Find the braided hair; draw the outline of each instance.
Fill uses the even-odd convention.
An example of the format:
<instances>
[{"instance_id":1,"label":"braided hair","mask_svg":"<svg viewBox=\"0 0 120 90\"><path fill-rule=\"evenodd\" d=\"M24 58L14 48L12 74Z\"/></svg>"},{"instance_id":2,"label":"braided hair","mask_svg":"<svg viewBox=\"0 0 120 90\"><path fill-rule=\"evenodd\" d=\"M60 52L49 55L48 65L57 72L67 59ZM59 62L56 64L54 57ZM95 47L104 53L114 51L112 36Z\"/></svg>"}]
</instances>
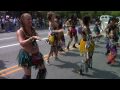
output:
<instances>
[{"instance_id":1,"label":"braided hair","mask_svg":"<svg viewBox=\"0 0 120 90\"><path fill-rule=\"evenodd\" d=\"M23 20L26 14L27 15L32 16L28 13L23 13L20 18L20 22L23 29L25 33L29 36L27 32L26 31L25 25ZM37 35L37 33L36 33L34 28L31 26L31 28L33 35Z\"/></svg>"}]
</instances>

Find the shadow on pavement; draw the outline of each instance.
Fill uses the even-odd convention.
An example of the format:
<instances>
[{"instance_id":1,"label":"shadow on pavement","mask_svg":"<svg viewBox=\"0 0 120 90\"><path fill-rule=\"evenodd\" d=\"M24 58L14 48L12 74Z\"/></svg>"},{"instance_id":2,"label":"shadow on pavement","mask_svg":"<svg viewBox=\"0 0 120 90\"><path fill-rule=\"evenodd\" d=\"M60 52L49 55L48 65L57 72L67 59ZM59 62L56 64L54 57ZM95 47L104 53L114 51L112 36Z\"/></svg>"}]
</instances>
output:
<instances>
[{"instance_id":1,"label":"shadow on pavement","mask_svg":"<svg viewBox=\"0 0 120 90\"><path fill-rule=\"evenodd\" d=\"M96 48L105 48L101 46L96 44L95 47Z\"/></svg>"},{"instance_id":2,"label":"shadow on pavement","mask_svg":"<svg viewBox=\"0 0 120 90\"><path fill-rule=\"evenodd\" d=\"M94 53L97 53L105 55L105 53L100 51L94 51Z\"/></svg>"},{"instance_id":3,"label":"shadow on pavement","mask_svg":"<svg viewBox=\"0 0 120 90\"><path fill-rule=\"evenodd\" d=\"M7 68L6 66L5 68L5 62L4 64L3 60L0 60L0 70ZM7 79L7 78L0 76L0 79Z\"/></svg>"},{"instance_id":4,"label":"shadow on pavement","mask_svg":"<svg viewBox=\"0 0 120 90\"><path fill-rule=\"evenodd\" d=\"M7 68L6 66L5 68L5 62L4 64L3 60L0 60L0 70Z\"/></svg>"},{"instance_id":5,"label":"shadow on pavement","mask_svg":"<svg viewBox=\"0 0 120 90\"><path fill-rule=\"evenodd\" d=\"M65 56L74 56L72 57L80 56L80 54L78 54L71 52L66 52Z\"/></svg>"},{"instance_id":6,"label":"shadow on pavement","mask_svg":"<svg viewBox=\"0 0 120 90\"><path fill-rule=\"evenodd\" d=\"M113 72L101 70L95 68L91 69L93 70L93 74L91 75L86 74L85 76L87 76L91 78L104 79L120 79L120 77Z\"/></svg>"},{"instance_id":7,"label":"shadow on pavement","mask_svg":"<svg viewBox=\"0 0 120 90\"><path fill-rule=\"evenodd\" d=\"M118 54L116 58L117 59L119 59L120 61L120 54Z\"/></svg>"},{"instance_id":8,"label":"shadow on pavement","mask_svg":"<svg viewBox=\"0 0 120 90\"><path fill-rule=\"evenodd\" d=\"M7 79L9 78L1 77L0 75L0 79Z\"/></svg>"},{"instance_id":9,"label":"shadow on pavement","mask_svg":"<svg viewBox=\"0 0 120 90\"><path fill-rule=\"evenodd\" d=\"M72 50L68 50L70 51L79 52L79 48L73 48Z\"/></svg>"},{"instance_id":10,"label":"shadow on pavement","mask_svg":"<svg viewBox=\"0 0 120 90\"><path fill-rule=\"evenodd\" d=\"M106 44L106 42L104 41L99 41L99 44Z\"/></svg>"},{"instance_id":11,"label":"shadow on pavement","mask_svg":"<svg viewBox=\"0 0 120 90\"><path fill-rule=\"evenodd\" d=\"M64 64L60 65L53 65L60 68L73 68L75 70L79 69L79 66L75 63L68 62L66 61L62 61L61 59L57 59L57 61L59 61Z\"/></svg>"},{"instance_id":12,"label":"shadow on pavement","mask_svg":"<svg viewBox=\"0 0 120 90\"><path fill-rule=\"evenodd\" d=\"M113 67L120 67L120 61L116 61L116 63L110 66Z\"/></svg>"},{"instance_id":13,"label":"shadow on pavement","mask_svg":"<svg viewBox=\"0 0 120 90\"><path fill-rule=\"evenodd\" d=\"M89 71L88 74L83 75L91 79L93 78L94 80L94 78L99 79L120 79L120 77L113 72L101 70L94 68L91 70L93 71L92 75L89 75ZM59 59L57 60L61 62L65 64L59 65L53 65L60 68L72 68L73 69L72 72L77 73L78 73L79 67L76 63L74 63L63 61Z\"/></svg>"}]
</instances>

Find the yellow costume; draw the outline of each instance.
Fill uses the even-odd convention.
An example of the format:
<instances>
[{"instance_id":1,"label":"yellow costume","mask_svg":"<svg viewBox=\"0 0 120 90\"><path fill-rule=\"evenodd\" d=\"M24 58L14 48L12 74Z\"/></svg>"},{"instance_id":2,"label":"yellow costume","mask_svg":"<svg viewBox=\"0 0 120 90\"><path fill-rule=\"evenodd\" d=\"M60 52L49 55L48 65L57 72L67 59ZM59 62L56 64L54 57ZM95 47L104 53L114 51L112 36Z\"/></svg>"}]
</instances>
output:
<instances>
[{"instance_id":1,"label":"yellow costume","mask_svg":"<svg viewBox=\"0 0 120 90\"><path fill-rule=\"evenodd\" d=\"M55 40L55 36L53 35L49 35L48 40L49 38L49 42L52 46L53 45Z\"/></svg>"},{"instance_id":2,"label":"yellow costume","mask_svg":"<svg viewBox=\"0 0 120 90\"><path fill-rule=\"evenodd\" d=\"M79 49L81 54L83 54L87 52L93 52L95 47L94 41L91 41L90 46L89 48L86 48L86 45L87 41L84 41L82 38L80 41L80 45Z\"/></svg>"}]
</instances>

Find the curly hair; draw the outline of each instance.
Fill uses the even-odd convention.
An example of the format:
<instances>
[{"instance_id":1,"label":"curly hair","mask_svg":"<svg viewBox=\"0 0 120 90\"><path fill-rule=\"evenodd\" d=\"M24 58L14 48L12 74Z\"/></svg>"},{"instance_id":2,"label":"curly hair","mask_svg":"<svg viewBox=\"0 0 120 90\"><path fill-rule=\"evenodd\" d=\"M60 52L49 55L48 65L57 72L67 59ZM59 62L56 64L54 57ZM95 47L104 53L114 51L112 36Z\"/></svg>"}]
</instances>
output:
<instances>
[{"instance_id":1,"label":"curly hair","mask_svg":"<svg viewBox=\"0 0 120 90\"><path fill-rule=\"evenodd\" d=\"M55 20L51 20L57 18L59 21L60 17L58 15L51 11L47 13L47 17L48 19L51 23L52 28L55 30L57 30L59 27L59 23L54 21Z\"/></svg>"},{"instance_id":2,"label":"curly hair","mask_svg":"<svg viewBox=\"0 0 120 90\"><path fill-rule=\"evenodd\" d=\"M53 16L55 16L55 13L51 11L47 13L47 18L50 22L51 21Z\"/></svg>"}]
</instances>

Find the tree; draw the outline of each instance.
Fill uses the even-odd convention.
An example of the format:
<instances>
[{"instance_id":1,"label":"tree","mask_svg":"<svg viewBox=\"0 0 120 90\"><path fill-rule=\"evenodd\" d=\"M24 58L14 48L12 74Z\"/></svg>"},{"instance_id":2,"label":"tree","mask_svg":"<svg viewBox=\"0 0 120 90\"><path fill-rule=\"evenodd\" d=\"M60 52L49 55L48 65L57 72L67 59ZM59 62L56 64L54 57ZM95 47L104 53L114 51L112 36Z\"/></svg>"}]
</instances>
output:
<instances>
[{"instance_id":1,"label":"tree","mask_svg":"<svg viewBox=\"0 0 120 90\"><path fill-rule=\"evenodd\" d=\"M120 16L120 11L112 11L111 14L113 16Z\"/></svg>"}]
</instances>

